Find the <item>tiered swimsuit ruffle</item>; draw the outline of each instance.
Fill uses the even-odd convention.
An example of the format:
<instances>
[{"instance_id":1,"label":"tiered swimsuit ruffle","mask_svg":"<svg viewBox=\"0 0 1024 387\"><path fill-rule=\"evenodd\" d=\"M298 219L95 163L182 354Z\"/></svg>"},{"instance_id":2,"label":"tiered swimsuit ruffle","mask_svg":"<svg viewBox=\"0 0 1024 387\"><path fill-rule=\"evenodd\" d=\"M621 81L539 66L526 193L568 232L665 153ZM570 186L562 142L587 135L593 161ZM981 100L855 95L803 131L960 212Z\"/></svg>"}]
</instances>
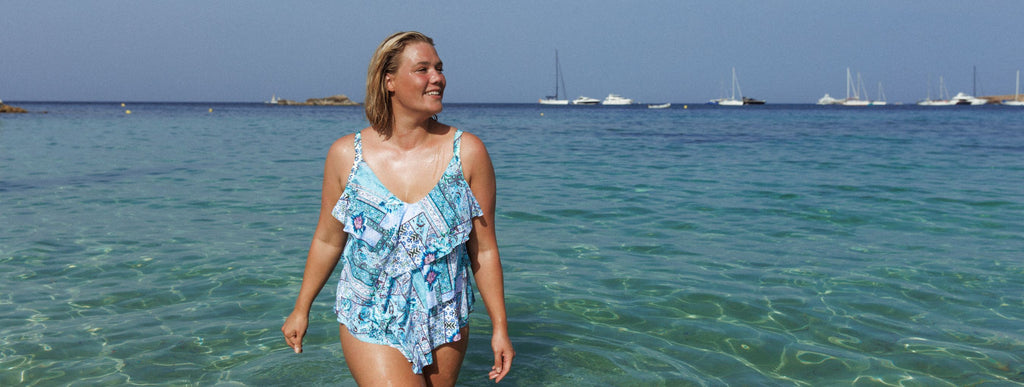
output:
<instances>
[{"instance_id":1,"label":"tiered swimsuit ruffle","mask_svg":"<svg viewBox=\"0 0 1024 387\"><path fill-rule=\"evenodd\" d=\"M355 135L355 160L344 191L332 211L332 215L344 224L344 231L349 234L342 256L343 265L337 290L335 310L339 321L357 338L362 341L395 347L410 361L414 372L421 373L423 367L433 362L431 351L441 345L460 340L460 329L467 324L474 300L469 273L469 256L465 247L472 227L472 219L483 214L464 177L460 157L461 130L455 133L452 158L439 182L426 197L415 203L406 203L396 197L385 187L363 159L360 132Z\"/></svg>"}]
</instances>

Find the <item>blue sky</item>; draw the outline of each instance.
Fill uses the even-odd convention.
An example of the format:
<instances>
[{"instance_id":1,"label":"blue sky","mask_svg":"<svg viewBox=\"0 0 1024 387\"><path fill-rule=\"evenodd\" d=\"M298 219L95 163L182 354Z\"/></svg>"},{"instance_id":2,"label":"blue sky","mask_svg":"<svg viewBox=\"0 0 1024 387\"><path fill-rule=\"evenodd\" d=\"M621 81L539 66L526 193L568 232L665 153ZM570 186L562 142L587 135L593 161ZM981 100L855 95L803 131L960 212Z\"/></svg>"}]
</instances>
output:
<instances>
[{"instance_id":1,"label":"blue sky","mask_svg":"<svg viewBox=\"0 0 1024 387\"><path fill-rule=\"evenodd\" d=\"M812 103L825 93L845 97L846 67L861 75L870 97L875 99L880 81L890 102L913 102L935 93L940 75L951 93L972 91L972 68L977 65L978 95L1007 94L1014 92L1015 71L1024 68L1024 3L1014 0L959 1L947 0L925 1L518 1L514 2L342 1L60 1L4 1L0 21L0 99L15 101L163 101L258 102L276 96L296 100L342 93L362 102L367 62L375 46L391 32L416 29L433 37L446 68L448 102L532 102L554 91L554 51L558 48L569 97L584 95L599 98L614 92L644 102L696 103L725 95L735 66L743 94L779 103Z\"/></svg>"}]
</instances>

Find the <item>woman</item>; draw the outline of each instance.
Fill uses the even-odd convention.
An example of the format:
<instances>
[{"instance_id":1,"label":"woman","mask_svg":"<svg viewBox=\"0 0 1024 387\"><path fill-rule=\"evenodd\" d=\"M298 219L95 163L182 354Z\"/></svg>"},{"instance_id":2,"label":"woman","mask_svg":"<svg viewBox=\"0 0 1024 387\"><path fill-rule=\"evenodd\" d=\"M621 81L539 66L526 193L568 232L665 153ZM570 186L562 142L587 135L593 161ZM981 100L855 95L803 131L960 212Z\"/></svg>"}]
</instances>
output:
<instances>
[{"instance_id":1,"label":"woman","mask_svg":"<svg viewBox=\"0 0 1024 387\"><path fill-rule=\"evenodd\" d=\"M343 261L335 306L345 360L358 385L390 384L443 386L455 384L466 351L468 339L468 318L474 299L469 273L470 267L491 320L494 363L488 377L498 382L509 372L514 353L508 334L504 302L503 277L494 228L495 200L495 176L488 153L479 138L437 121L445 87L442 65L430 38L414 31L391 35L377 48L369 66L365 110L371 126L333 142L326 159L319 219L307 259L301 288L294 309L281 328L287 343L298 354L307 328L310 306L338 263Z\"/></svg>"}]
</instances>

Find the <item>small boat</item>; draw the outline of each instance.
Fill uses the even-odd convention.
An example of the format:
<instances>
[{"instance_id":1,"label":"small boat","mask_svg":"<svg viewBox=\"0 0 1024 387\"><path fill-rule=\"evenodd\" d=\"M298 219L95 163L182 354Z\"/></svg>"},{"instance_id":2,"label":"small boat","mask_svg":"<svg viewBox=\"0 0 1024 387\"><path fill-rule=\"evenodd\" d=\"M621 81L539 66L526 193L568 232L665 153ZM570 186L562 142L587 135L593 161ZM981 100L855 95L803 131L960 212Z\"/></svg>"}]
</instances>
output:
<instances>
[{"instance_id":1,"label":"small boat","mask_svg":"<svg viewBox=\"0 0 1024 387\"><path fill-rule=\"evenodd\" d=\"M1024 106L1024 100L1022 100L1019 92L1020 80L1020 73L1018 69L1017 73L1016 86L1014 97L1014 100L1003 100L1002 103L1003 105L1014 106Z\"/></svg>"},{"instance_id":2,"label":"small boat","mask_svg":"<svg viewBox=\"0 0 1024 387\"><path fill-rule=\"evenodd\" d=\"M600 103L603 105L630 105L634 103L633 99L626 98L616 94L610 94Z\"/></svg>"},{"instance_id":3,"label":"small boat","mask_svg":"<svg viewBox=\"0 0 1024 387\"><path fill-rule=\"evenodd\" d=\"M267 104L278 104L280 100L277 97L276 99L276 94L271 96L273 97L268 101L264 102Z\"/></svg>"},{"instance_id":4,"label":"small boat","mask_svg":"<svg viewBox=\"0 0 1024 387\"><path fill-rule=\"evenodd\" d=\"M671 107L671 103L665 103L663 104L649 104L646 106L650 109L663 109Z\"/></svg>"},{"instance_id":5,"label":"small boat","mask_svg":"<svg viewBox=\"0 0 1024 387\"><path fill-rule=\"evenodd\" d=\"M742 101L744 105L761 105L765 104L765 100L760 100L748 97L742 97Z\"/></svg>"},{"instance_id":6,"label":"small boat","mask_svg":"<svg viewBox=\"0 0 1024 387\"><path fill-rule=\"evenodd\" d=\"M558 57L558 52L557 49L555 53L556 55L556 85L555 94L552 96L547 96L544 98L539 100L539 103L545 105L569 105L569 99L559 99L559 85L561 82L561 88L564 94L565 89L564 80L560 69L560 65Z\"/></svg>"},{"instance_id":7,"label":"small boat","mask_svg":"<svg viewBox=\"0 0 1024 387\"><path fill-rule=\"evenodd\" d=\"M600 103L601 101L597 99L583 96L580 96L573 100L572 99L572 104L575 105L596 105Z\"/></svg>"}]
</instances>

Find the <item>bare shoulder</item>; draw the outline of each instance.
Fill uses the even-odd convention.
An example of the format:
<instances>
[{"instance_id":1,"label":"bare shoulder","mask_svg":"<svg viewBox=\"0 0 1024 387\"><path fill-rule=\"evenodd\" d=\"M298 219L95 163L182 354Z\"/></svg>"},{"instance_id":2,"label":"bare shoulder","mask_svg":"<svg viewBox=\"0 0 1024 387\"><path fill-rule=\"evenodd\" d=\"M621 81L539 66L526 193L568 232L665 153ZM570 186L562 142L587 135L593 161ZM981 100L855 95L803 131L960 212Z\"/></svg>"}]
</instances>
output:
<instances>
[{"instance_id":1,"label":"bare shoulder","mask_svg":"<svg viewBox=\"0 0 1024 387\"><path fill-rule=\"evenodd\" d=\"M461 137L461 146L460 156L467 161L474 162L483 159L489 160L489 156L485 145L479 137L471 133L464 131Z\"/></svg>"},{"instance_id":2,"label":"bare shoulder","mask_svg":"<svg viewBox=\"0 0 1024 387\"><path fill-rule=\"evenodd\" d=\"M462 160L463 168L466 179L471 183L474 181L474 177L481 176L488 180L493 180L494 172L492 162L485 145L481 139L472 133L464 132L461 137L460 152L460 157Z\"/></svg>"}]
</instances>

